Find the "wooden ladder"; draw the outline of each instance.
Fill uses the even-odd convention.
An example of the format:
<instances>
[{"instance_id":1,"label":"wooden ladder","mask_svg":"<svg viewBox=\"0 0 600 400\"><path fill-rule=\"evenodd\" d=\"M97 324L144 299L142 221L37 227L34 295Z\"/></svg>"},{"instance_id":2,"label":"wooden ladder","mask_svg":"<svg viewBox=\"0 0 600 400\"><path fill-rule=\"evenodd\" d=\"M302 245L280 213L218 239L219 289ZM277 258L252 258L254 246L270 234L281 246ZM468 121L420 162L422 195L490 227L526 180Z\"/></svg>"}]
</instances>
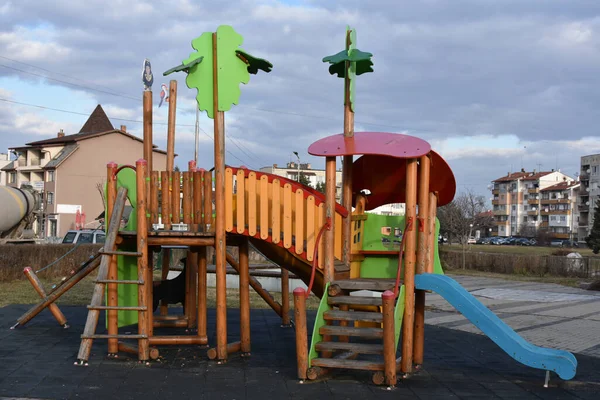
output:
<instances>
[{"instance_id":1,"label":"wooden ladder","mask_svg":"<svg viewBox=\"0 0 600 400\"><path fill-rule=\"evenodd\" d=\"M119 335L95 334L101 310L112 310L135 311L141 312L147 311L147 307L130 307L120 306L110 307L102 304L105 296L105 290L106 284L114 283L121 284L132 284L141 285L145 284L138 271L138 280L112 280L107 278L109 268L113 257L117 255L141 257L140 253L134 252L116 251L116 241L127 197L127 189L122 187L118 191L113 212L110 219L103 249L100 253L101 255L101 260L97 278L95 282L95 286L90 305L88 307L88 314L77 358L75 365L88 365L88 360L90 355L93 339L147 339L147 335Z\"/></svg>"},{"instance_id":2,"label":"wooden ladder","mask_svg":"<svg viewBox=\"0 0 600 400\"><path fill-rule=\"evenodd\" d=\"M315 344L315 350L319 353L319 357L312 359L309 371L309 379L314 379L327 369L354 369L374 372L372 381L377 384L384 384L384 332L383 325L384 317L381 311L382 301L381 296L357 295L350 295L353 291L365 290L382 293L387 290L393 291L395 279L358 278L333 281L329 286L327 300L330 309L322 313L326 324L319 328L318 332L323 339Z\"/></svg>"}]
</instances>

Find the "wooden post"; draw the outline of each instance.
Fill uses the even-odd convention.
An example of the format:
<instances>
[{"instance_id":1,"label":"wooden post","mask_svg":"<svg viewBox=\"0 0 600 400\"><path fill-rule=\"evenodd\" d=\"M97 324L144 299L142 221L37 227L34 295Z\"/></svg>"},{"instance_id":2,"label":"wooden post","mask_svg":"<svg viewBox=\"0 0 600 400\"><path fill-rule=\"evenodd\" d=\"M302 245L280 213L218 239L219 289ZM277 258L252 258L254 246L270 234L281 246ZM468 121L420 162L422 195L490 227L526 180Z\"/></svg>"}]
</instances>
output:
<instances>
[{"instance_id":1,"label":"wooden post","mask_svg":"<svg viewBox=\"0 0 600 400\"><path fill-rule=\"evenodd\" d=\"M37 276L33 271L31 267L26 267L23 272L41 298L45 299L47 295L42 285ZM52 314L61 326L65 329L69 327L67 324L67 320L56 304L52 303L48 305L48 308Z\"/></svg>"},{"instance_id":2,"label":"wooden post","mask_svg":"<svg viewBox=\"0 0 600 400\"><path fill-rule=\"evenodd\" d=\"M437 240L436 231L437 196L437 192L429 194L428 224L429 225L428 238L428 255L426 265L426 269L428 273L434 273L435 253L435 241Z\"/></svg>"},{"instance_id":3,"label":"wooden post","mask_svg":"<svg viewBox=\"0 0 600 400\"><path fill-rule=\"evenodd\" d=\"M147 90L143 92L143 158L147 163L147 170L152 172L153 168L152 158L153 154L153 135L152 126L153 122L152 107L153 106L152 99L152 90Z\"/></svg>"},{"instance_id":4,"label":"wooden post","mask_svg":"<svg viewBox=\"0 0 600 400\"><path fill-rule=\"evenodd\" d=\"M207 247L203 246L198 249L198 275L197 273L198 281L197 304L197 335L200 337L207 337Z\"/></svg>"},{"instance_id":5,"label":"wooden post","mask_svg":"<svg viewBox=\"0 0 600 400\"><path fill-rule=\"evenodd\" d=\"M197 232L201 230L200 228L203 223L202 217L203 207L203 193L204 189L203 184L204 170L203 169L199 170L195 170L193 174L193 226L194 224L193 230Z\"/></svg>"},{"instance_id":6,"label":"wooden post","mask_svg":"<svg viewBox=\"0 0 600 400\"><path fill-rule=\"evenodd\" d=\"M286 268L281 268L281 285L282 307L282 327L291 327L291 322L289 312L289 272Z\"/></svg>"},{"instance_id":7,"label":"wooden post","mask_svg":"<svg viewBox=\"0 0 600 400\"><path fill-rule=\"evenodd\" d=\"M396 383L396 359L395 336L394 307L395 299L394 292L387 290L382 295L383 319L383 336L384 358L384 372L386 385L393 387Z\"/></svg>"},{"instance_id":8,"label":"wooden post","mask_svg":"<svg viewBox=\"0 0 600 400\"><path fill-rule=\"evenodd\" d=\"M326 157L326 186L325 217L330 218L331 224L330 229L326 230L324 234L324 261L324 284L333 281L335 273L334 266L334 240L335 242L334 230L336 194L336 157Z\"/></svg>"},{"instance_id":9,"label":"wooden post","mask_svg":"<svg viewBox=\"0 0 600 400\"><path fill-rule=\"evenodd\" d=\"M214 226L211 226L212 222L213 204L212 174L212 171L205 171L204 176L203 182L204 186L203 195L203 213L204 232L214 231Z\"/></svg>"},{"instance_id":10,"label":"wooden post","mask_svg":"<svg viewBox=\"0 0 600 400\"><path fill-rule=\"evenodd\" d=\"M412 372L413 350L414 307L414 284L416 236L416 208L417 186L417 159L407 159L406 178L406 211L405 216L407 221L412 221L413 225L410 230L405 230L404 234L407 235L405 240L404 263L405 306L402 330L402 357L401 366L403 374Z\"/></svg>"},{"instance_id":11,"label":"wooden post","mask_svg":"<svg viewBox=\"0 0 600 400\"><path fill-rule=\"evenodd\" d=\"M148 164L146 160L141 159L136 162L136 176L137 202L136 206L137 212L137 251L142 256L138 257L138 279L144 281L144 284L138 286L138 307L146 307L146 310L139 311L138 318L138 333L147 337L139 339L138 344L138 360L145 361L149 359L149 345L148 336L152 326L152 313L148 312L147 307L150 307L152 303L152 272L148 267L148 252L146 208L146 181Z\"/></svg>"},{"instance_id":12,"label":"wooden post","mask_svg":"<svg viewBox=\"0 0 600 400\"><path fill-rule=\"evenodd\" d=\"M151 217L150 224L158 224L158 207L159 177L159 171L150 171L151 175L150 190L150 195L149 204ZM151 230L153 225L150 225Z\"/></svg>"},{"instance_id":13,"label":"wooden post","mask_svg":"<svg viewBox=\"0 0 600 400\"><path fill-rule=\"evenodd\" d=\"M349 267L350 263L350 258L352 238L352 223L351 219L352 209L352 177L353 155L345 155L343 159L342 171L343 205L349 213L348 217L343 220L343 247L342 251L344 263ZM354 113L351 108L350 91L350 80L348 72L350 68L350 61L346 61L345 64L346 73L344 79L344 138L354 138ZM347 30L346 39L346 49L350 48L350 32Z\"/></svg>"},{"instance_id":14,"label":"wooden post","mask_svg":"<svg viewBox=\"0 0 600 400\"><path fill-rule=\"evenodd\" d=\"M225 148L224 111L219 111L218 90L217 34L213 32L213 81L214 147L215 177L215 209L216 213L215 230L215 258L216 280L216 306L217 360L222 362L227 360L227 326L226 281L226 242L225 219Z\"/></svg>"},{"instance_id":15,"label":"wooden post","mask_svg":"<svg viewBox=\"0 0 600 400\"><path fill-rule=\"evenodd\" d=\"M420 160L418 191L418 223L416 226L418 229L418 246L416 268L416 273L421 274L427 272L427 260L429 253L428 245L429 233L429 225L428 221L429 209L428 205L429 201L430 169L430 159L428 155L423 155ZM414 345L413 352L413 363L420 366L423 363L424 351L424 327L426 292L422 290L416 290L415 295Z\"/></svg>"},{"instance_id":16,"label":"wooden post","mask_svg":"<svg viewBox=\"0 0 600 400\"><path fill-rule=\"evenodd\" d=\"M110 221L114 208L117 192L117 173L118 165L113 162L107 163L107 199L105 217L105 232L108 228L108 221ZM118 313L117 309L107 310L107 330L109 335L116 335L118 332ZM107 286L107 293L106 304L110 307L118 307L118 287L116 283L109 283ZM118 275L117 256L112 256L107 275L108 280L118 280ZM108 354L111 355L118 353L118 339L112 338L108 340Z\"/></svg>"},{"instance_id":17,"label":"wooden post","mask_svg":"<svg viewBox=\"0 0 600 400\"><path fill-rule=\"evenodd\" d=\"M171 173L168 171L161 171L161 197L162 195L161 204L161 219L164 226L164 230L171 230L171 192L172 188L171 177Z\"/></svg>"},{"instance_id":18,"label":"wooden post","mask_svg":"<svg viewBox=\"0 0 600 400\"><path fill-rule=\"evenodd\" d=\"M249 269L249 247L248 238L244 237L241 242L239 248L239 285L240 307L240 329L241 349L242 355L249 355L251 350L250 331L250 320Z\"/></svg>"},{"instance_id":19,"label":"wooden post","mask_svg":"<svg viewBox=\"0 0 600 400\"><path fill-rule=\"evenodd\" d=\"M179 171L175 171L171 173L172 180L171 183L172 192L171 201L171 216L173 224L178 224L182 221L180 220L181 208L181 175Z\"/></svg>"},{"instance_id":20,"label":"wooden post","mask_svg":"<svg viewBox=\"0 0 600 400\"><path fill-rule=\"evenodd\" d=\"M293 293L294 299L294 316L295 324L296 342L297 364L298 378L302 381L307 379L308 361L308 341L307 334L306 311L306 291L301 287L295 289Z\"/></svg>"},{"instance_id":21,"label":"wooden post","mask_svg":"<svg viewBox=\"0 0 600 400\"><path fill-rule=\"evenodd\" d=\"M177 95L177 80L171 80L169 90L169 101L168 120L167 143L167 151L166 170L170 172L174 171L174 156L175 134L176 117Z\"/></svg>"}]
</instances>

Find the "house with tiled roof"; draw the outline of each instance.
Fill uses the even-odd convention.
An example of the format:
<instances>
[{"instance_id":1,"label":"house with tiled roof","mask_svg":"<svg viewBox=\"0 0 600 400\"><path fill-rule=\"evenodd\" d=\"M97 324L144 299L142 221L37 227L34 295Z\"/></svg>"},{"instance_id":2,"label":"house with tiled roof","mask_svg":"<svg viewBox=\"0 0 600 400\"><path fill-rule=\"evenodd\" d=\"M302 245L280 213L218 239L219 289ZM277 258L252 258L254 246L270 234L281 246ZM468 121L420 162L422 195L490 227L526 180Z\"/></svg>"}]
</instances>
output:
<instances>
[{"instance_id":1,"label":"house with tiled roof","mask_svg":"<svg viewBox=\"0 0 600 400\"><path fill-rule=\"evenodd\" d=\"M142 139L127 132L127 127L122 124L118 130L114 128L101 106L99 104L89 117L78 133L66 135L62 130L54 137L28 143L8 149L15 159L1 169L7 176L7 185L15 187L30 185L39 191L43 199L42 217L33 227L39 237L62 237L68 230L75 229L75 217L77 211L90 217L88 222L94 223L94 217L100 214L104 208L98 185L104 186L106 179L106 164L111 161L121 164L135 164L135 161L143 156L143 143ZM158 149L155 145L153 158L155 165L166 165L166 152Z\"/></svg>"},{"instance_id":2,"label":"house with tiled roof","mask_svg":"<svg viewBox=\"0 0 600 400\"><path fill-rule=\"evenodd\" d=\"M550 230L550 210L544 211L547 205L551 205L545 201L542 205L542 199L544 195L544 189L567 182L571 182L575 180L559 171L527 171L523 169L518 172L513 172L492 181L492 201L495 226L492 235L505 237L514 236L534 237L542 228L558 238L566 235L562 226L554 226ZM569 235L572 230L573 219L575 216L570 208ZM552 215L557 212L553 208Z\"/></svg>"}]
</instances>

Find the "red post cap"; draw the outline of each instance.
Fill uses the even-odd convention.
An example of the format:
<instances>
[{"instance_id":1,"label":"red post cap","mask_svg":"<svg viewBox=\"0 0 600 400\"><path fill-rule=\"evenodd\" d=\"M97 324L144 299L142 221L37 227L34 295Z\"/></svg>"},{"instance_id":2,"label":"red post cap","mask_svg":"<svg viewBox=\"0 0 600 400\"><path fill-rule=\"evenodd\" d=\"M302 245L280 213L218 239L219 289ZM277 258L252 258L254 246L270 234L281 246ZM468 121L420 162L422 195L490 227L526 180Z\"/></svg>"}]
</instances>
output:
<instances>
[{"instance_id":1,"label":"red post cap","mask_svg":"<svg viewBox=\"0 0 600 400\"><path fill-rule=\"evenodd\" d=\"M394 299L394 292L390 291L391 290L386 290L382 295L382 299L385 300L390 300Z\"/></svg>"},{"instance_id":2,"label":"red post cap","mask_svg":"<svg viewBox=\"0 0 600 400\"><path fill-rule=\"evenodd\" d=\"M305 289L301 287L296 287L293 292L294 296L302 296L306 294L306 290Z\"/></svg>"},{"instance_id":3,"label":"red post cap","mask_svg":"<svg viewBox=\"0 0 600 400\"><path fill-rule=\"evenodd\" d=\"M107 164L107 168L117 168L118 166L118 164L112 161L108 163Z\"/></svg>"},{"instance_id":4,"label":"red post cap","mask_svg":"<svg viewBox=\"0 0 600 400\"><path fill-rule=\"evenodd\" d=\"M139 159L136 161L136 165L147 165L147 160L143 159Z\"/></svg>"},{"instance_id":5,"label":"red post cap","mask_svg":"<svg viewBox=\"0 0 600 400\"><path fill-rule=\"evenodd\" d=\"M28 273L32 271L32 268L31 267L27 267L25 268L24 269L24 273Z\"/></svg>"}]
</instances>

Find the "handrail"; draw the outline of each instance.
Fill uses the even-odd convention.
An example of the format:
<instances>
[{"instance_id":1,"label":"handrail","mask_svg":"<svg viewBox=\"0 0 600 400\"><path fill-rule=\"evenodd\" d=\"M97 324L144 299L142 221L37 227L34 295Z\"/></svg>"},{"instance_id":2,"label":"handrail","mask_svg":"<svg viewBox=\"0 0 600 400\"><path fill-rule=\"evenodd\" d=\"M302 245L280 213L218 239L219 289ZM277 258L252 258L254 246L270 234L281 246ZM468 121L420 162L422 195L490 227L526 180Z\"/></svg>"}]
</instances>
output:
<instances>
[{"instance_id":1,"label":"handrail","mask_svg":"<svg viewBox=\"0 0 600 400\"><path fill-rule=\"evenodd\" d=\"M124 168L129 168L133 170L134 171L136 171L136 167L132 165L126 165L128 164L124 165L123 165L117 168L113 176L113 178L115 178L121 170L126 169Z\"/></svg>"},{"instance_id":2,"label":"handrail","mask_svg":"<svg viewBox=\"0 0 600 400\"><path fill-rule=\"evenodd\" d=\"M312 267L311 276L307 290L305 295L307 299L311 292L316 272L317 262L317 252L319 247L319 243L322 235L325 229L330 231L331 227L331 217L327 217L325 223L320 230L316 238L314 250L313 255L313 260Z\"/></svg>"},{"instance_id":3,"label":"handrail","mask_svg":"<svg viewBox=\"0 0 600 400\"><path fill-rule=\"evenodd\" d=\"M407 232L411 231L413 224L413 217L408 217L403 236L401 240L400 246L398 266L396 279L394 289L394 298L398 297L400 278L402 268L403 252Z\"/></svg>"}]
</instances>

